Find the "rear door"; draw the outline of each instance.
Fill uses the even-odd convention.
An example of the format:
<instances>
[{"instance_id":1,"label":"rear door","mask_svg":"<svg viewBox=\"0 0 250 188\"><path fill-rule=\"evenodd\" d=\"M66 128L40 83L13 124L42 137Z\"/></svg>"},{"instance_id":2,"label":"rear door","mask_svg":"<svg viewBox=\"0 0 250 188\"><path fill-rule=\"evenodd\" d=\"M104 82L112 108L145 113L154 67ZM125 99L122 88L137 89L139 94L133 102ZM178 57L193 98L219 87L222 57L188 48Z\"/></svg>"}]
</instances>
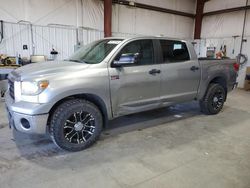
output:
<instances>
[{"instance_id":1,"label":"rear door","mask_svg":"<svg viewBox=\"0 0 250 188\"><path fill-rule=\"evenodd\" d=\"M115 57L114 61L119 60L122 54L139 54L138 58L137 63L129 65L124 65L121 67L112 67L112 62L110 69L109 67L110 80L111 100L113 113L114 117L156 108L160 105L160 65L156 63L156 59L153 40L147 39L138 40L132 41L126 44Z\"/></svg>"},{"instance_id":2,"label":"rear door","mask_svg":"<svg viewBox=\"0 0 250 188\"><path fill-rule=\"evenodd\" d=\"M188 101L192 100L196 97L200 79L200 70L199 63L197 59L192 59L185 42L172 40L159 40L159 44L160 48L159 53L162 58L161 63L161 87L160 91L161 99L164 105L172 104L172 103Z\"/></svg>"}]
</instances>

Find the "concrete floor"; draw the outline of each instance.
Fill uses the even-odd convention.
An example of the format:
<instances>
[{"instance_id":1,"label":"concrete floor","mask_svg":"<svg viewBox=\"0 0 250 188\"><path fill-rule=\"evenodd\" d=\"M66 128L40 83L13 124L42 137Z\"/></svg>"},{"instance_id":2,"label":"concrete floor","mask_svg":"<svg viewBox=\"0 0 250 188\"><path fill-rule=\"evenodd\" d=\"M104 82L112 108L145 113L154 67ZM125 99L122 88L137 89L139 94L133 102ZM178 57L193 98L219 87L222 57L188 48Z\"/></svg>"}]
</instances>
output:
<instances>
[{"instance_id":1,"label":"concrete floor","mask_svg":"<svg viewBox=\"0 0 250 188\"><path fill-rule=\"evenodd\" d=\"M30 187L34 188L43 187L61 187L120 188L128 187L145 188L149 187L170 188L249 188L250 184L250 92L236 90L231 93L222 113L215 116L206 116L200 113L196 102L184 104L168 109L162 109L123 117L110 122L110 128L103 133L100 140L90 148L82 152L70 153L58 150L48 138L40 136L30 136L10 131L7 126L7 121L4 109L4 104L0 103L0 188L17 187Z\"/></svg>"}]
</instances>

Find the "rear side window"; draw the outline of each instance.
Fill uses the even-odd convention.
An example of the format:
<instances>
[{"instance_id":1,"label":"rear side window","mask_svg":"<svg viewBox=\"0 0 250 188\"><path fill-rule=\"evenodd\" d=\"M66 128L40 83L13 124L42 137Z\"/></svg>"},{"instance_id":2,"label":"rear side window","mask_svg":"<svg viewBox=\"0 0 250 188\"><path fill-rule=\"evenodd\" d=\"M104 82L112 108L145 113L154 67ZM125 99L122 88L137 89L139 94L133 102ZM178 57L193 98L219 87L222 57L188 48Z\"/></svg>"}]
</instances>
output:
<instances>
[{"instance_id":1,"label":"rear side window","mask_svg":"<svg viewBox=\"0 0 250 188\"><path fill-rule=\"evenodd\" d=\"M134 65L147 65L154 64L154 54L153 41L151 40L136 40L138 41L133 41L128 44L123 48L115 59L118 60L121 56L121 55L125 54L129 54L133 55L138 54L138 59L136 64Z\"/></svg>"},{"instance_id":2,"label":"rear side window","mask_svg":"<svg viewBox=\"0 0 250 188\"><path fill-rule=\"evenodd\" d=\"M180 41L164 40L160 40L160 42L162 50L163 62L165 63L169 63L180 62L190 60L190 58L187 47L185 43Z\"/></svg>"}]
</instances>

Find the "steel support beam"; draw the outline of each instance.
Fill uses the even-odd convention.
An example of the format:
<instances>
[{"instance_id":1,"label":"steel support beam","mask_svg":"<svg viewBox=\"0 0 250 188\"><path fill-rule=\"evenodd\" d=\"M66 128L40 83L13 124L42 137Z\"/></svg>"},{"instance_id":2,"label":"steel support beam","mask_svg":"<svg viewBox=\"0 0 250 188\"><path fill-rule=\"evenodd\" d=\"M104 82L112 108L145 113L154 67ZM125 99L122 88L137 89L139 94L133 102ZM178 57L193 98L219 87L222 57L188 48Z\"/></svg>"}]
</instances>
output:
<instances>
[{"instance_id":1,"label":"steel support beam","mask_svg":"<svg viewBox=\"0 0 250 188\"><path fill-rule=\"evenodd\" d=\"M204 5L206 1L204 0L197 0L196 8L195 23L194 35L194 39L200 39L201 37L202 21L203 15Z\"/></svg>"},{"instance_id":2,"label":"steel support beam","mask_svg":"<svg viewBox=\"0 0 250 188\"><path fill-rule=\"evenodd\" d=\"M216 15L220 14L233 12L237 11L241 11L250 9L250 5L248 5L246 6L237 7L233 8L225 9L214 11L204 13L203 16L209 16Z\"/></svg>"},{"instance_id":3,"label":"steel support beam","mask_svg":"<svg viewBox=\"0 0 250 188\"><path fill-rule=\"evenodd\" d=\"M182 16L193 18L196 16L194 14L181 11L174 10L160 7L149 5L141 3L138 3L134 1L120 0L113 0L113 3L116 4L124 5L133 7L137 7L138 8L150 10L160 12L172 14Z\"/></svg>"},{"instance_id":4,"label":"steel support beam","mask_svg":"<svg viewBox=\"0 0 250 188\"><path fill-rule=\"evenodd\" d=\"M104 0L104 37L111 37L112 35L112 0Z\"/></svg>"}]
</instances>

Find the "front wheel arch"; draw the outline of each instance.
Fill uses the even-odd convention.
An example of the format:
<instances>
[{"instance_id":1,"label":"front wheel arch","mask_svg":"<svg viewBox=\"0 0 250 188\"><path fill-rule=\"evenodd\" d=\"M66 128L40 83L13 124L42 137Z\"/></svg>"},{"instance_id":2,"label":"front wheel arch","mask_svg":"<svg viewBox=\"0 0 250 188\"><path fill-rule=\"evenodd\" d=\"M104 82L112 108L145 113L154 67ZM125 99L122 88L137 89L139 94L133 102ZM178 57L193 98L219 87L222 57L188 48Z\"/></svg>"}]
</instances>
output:
<instances>
[{"instance_id":1,"label":"front wheel arch","mask_svg":"<svg viewBox=\"0 0 250 188\"><path fill-rule=\"evenodd\" d=\"M98 107L102 114L103 120L103 128L106 128L107 126L109 117L108 116L108 111L106 106L103 100L99 97L93 94L77 94L75 95L71 95L61 99L55 103L52 107L49 112L49 115L47 125L47 132L49 132L49 127L52 115L54 113L58 106L67 101L73 99L83 99L88 101L92 103Z\"/></svg>"}]
</instances>

